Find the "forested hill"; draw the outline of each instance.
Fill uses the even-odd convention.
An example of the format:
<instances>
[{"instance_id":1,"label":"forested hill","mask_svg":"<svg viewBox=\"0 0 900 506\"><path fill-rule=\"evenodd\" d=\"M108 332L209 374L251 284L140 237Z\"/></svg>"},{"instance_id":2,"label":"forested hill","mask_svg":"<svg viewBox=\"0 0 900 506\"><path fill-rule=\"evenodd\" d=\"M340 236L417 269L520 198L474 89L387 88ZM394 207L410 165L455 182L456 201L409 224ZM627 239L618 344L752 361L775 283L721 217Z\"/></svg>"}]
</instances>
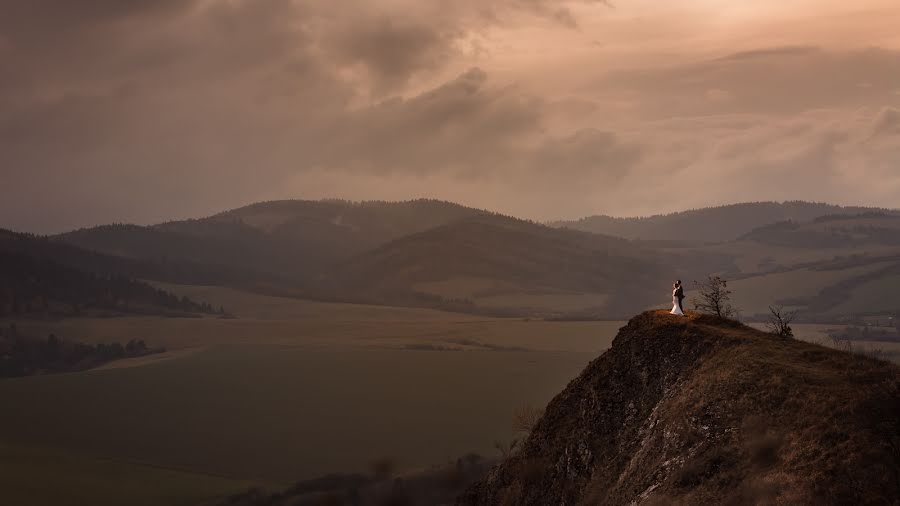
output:
<instances>
[{"instance_id":1,"label":"forested hill","mask_svg":"<svg viewBox=\"0 0 900 506\"><path fill-rule=\"evenodd\" d=\"M224 280L230 284L264 283L295 287L336 263L404 236L486 212L446 202L431 200L418 200L403 202L368 202L284 200L258 203L220 213L209 217L163 223L150 226L115 224L82 229L55 236L55 241L126 258L156 262L182 261L213 268L236 279Z\"/></svg>"},{"instance_id":2,"label":"forested hill","mask_svg":"<svg viewBox=\"0 0 900 506\"><path fill-rule=\"evenodd\" d=\"M734 240L759 227L786 221L802 222L811 221L822 216L842 214L847 215L876 212L900 214L895 211L864 207L845 207L829 204L798 201L784 202L764 202L744 203L690 210L662 215L622 218L601 215L586 217L578 220L553 222L553 226L570 228L582 231L605 234L632 239L678 241L692 241L717 242Z\"/></svg>"},{"instance_id":3,"label":"forested hill","mask_svg":"<svg viewBox=\"0 0 900 506\"><path fill-rule=\"evenodd\" d=\"M121 260L84 251L68 246L52 244L47 239L0 230L0 316L38 316L122 313L168 314L209 313L224 311L220 308L213 309L208 303L194 301L184 297L179 297L122 274L124 267Z\"/></svg>"}]
</instances>

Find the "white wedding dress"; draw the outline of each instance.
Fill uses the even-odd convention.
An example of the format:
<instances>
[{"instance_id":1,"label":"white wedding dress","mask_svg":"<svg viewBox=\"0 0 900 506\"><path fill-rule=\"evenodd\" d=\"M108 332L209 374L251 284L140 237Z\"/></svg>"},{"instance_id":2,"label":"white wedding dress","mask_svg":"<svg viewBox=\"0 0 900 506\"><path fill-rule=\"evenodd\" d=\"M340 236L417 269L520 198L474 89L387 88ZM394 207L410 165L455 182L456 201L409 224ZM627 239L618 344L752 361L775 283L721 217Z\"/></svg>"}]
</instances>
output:
<instances>
[{"instance_id":1,"label":"white wedding dress","mask_svg":"<svg viewBox=\"0 0 900 506\"><path fill-rule=\"evenodd\" d=\"M684 314L681 308L678 303L678 300L675 294L677 290L673 290L672 301L673 299L673 308L670 313L674 315L679 315L683 316Z\"/></svg>"}]
</instances>

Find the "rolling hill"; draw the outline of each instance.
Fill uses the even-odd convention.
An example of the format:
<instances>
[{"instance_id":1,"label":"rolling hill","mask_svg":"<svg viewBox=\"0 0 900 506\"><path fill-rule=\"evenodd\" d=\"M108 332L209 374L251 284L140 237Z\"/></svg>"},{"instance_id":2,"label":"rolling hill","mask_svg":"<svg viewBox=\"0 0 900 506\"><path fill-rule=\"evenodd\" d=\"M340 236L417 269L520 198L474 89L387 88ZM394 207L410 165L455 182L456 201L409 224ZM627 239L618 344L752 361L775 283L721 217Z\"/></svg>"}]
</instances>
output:
<instances>
[{"instance_id":1,"label":"rolling hill","mask_svg":"<svg viewBox=\"0 0 900 506\"><path fill-rule=\"evenodd\" d=\"M856 316L900 314L900 299L891 295L900 274L900 216L880 213L867 213L859 215L828 215L804 223L784 222L757 228L735 241L703 248L724 253L728 250L736 255L736 264L753 264L746 259L760 258L756 266L743 273L732 273L731 278L736 301L746 316L767 314L769 304L778 303L800 311L801 318L810 321L832 321Z\"/></svg>"},{"instance_id":2,"label":"rolling hill","mask_svg":"<svg viewBox=\"0 0 900 506\"><path fill-rule=\"evenodd\" d=\"M52 244L76 246L71 255L76 268L90 267L92 254L127 277L186 284L223 285L256 292L325 300L429 307L476 313L573 318L618 317L665 303L672 279L696 280L714 272L735 281L736 295L747 317L765 313L769 304L780 302L803 311L804 318L839 319L868 308L892 312L891 304L871 304L890 287L872 276L894 279L881 259L900 254L900 214L801 202L740 204L647 218L612 219L611 235L547 226L441 201L365 202L287 200L258 203L204 218L143 226L115 224L79 230L53 237ZM579 221L586 229L593 218ZM646 238L633 241L616 235Z\"/></svg>"},{"instance_id":3,"label":"rolling hill","mask_svg":"<svg viewBox=\"0 0 900 506\"><path fill-rule=\"evenodd\" d=\"M757 228L744 235L740 240L749 241L772 246L815 249L828 248L867 247L871 249L881 246L900 247L900 215L870 212L856 215L826 215L807 222L788 221L775 223Z\"/></svg>"},{"instance_id":4,"label":"rolling hill","mask_svg":"<svg viewBox=\"0 0 900 506\"><path fill-rule=\"evenodd\" d=\"M295 286L336 262L380 245L398 237L417 232L464 217L484 212L444 202L425 200L392 203L384 202L306 201L292 200L257 203L204 218L164 223L152 226L110 225L78 230L56 236L56 240L88 249L125 257L161 262L171 260L185 261L214 267L220 271L235 271L243 278L256 278L268 284L280 279L285 286Z\"/></svg>"},{"instance_id":5,"label":"rolling hill","mask_svg":"<svg viewBox=\"0 0 900 506\"><path fill-rule=\"evenodd\" d=\"M659 311L635 316L618 334L611 349L598 358L552 400L519 449L459 499L460 505L635 504L892 504L900 494L900 370L895 365L798 341L786 340L738 324L697 315L679 319Z\"/></svg>"},{"instance_id":6,"label":"rolling hill","mask_svg":"<svg viewBox=\"0 0 900 506\"><path fill-rule=\"evenodd\" d=\"M781 203L773 202L742 203L645 217L621 218L606 216L592 216L573 221L552 222L553 226L640 240L665 241L717 242L735 240L759 227L785 221L804 222L828 215L839 214L855 214L875 212L898 212L862 207L844 207L820 203L794 201Z\"/></svg>"},{"instance_id":7,"label":"rolling hill","mask_svg":"<svg viewBox=\"0 0 900 506\"><path fill-rule=\"evenodd\" d=\"M141 264L120 258L81 250L72 246L56 243L44 238L0 230L0 316L26 316L30 315L51 316L103 313L179 314L213 312L213 308L205 303L196 302L186 297L179 297L129 277L127 273L142 270Z\"/></svg>"},{"instance_id":8,"label":"rolling hill","mask_svg":"<svg viewBox=\"0 0 900 506\"><path fill-rule=\"evenodd\" d=\"M553 228L529 222L496 215L484 215L455 222L401 238L344 262L322 280L339 293L355 293L376 299L393 300L409 298L424 302L439 298L446 302L461 299L476 305L484 298L511 295L506 306L527 311L542 311L540 304L534 305L540 296L561 298L589 294L580 310L616 314L648 302L647 288L670 276L663 271L658 254L622 239Z\"/></svg>"}]
</instances>

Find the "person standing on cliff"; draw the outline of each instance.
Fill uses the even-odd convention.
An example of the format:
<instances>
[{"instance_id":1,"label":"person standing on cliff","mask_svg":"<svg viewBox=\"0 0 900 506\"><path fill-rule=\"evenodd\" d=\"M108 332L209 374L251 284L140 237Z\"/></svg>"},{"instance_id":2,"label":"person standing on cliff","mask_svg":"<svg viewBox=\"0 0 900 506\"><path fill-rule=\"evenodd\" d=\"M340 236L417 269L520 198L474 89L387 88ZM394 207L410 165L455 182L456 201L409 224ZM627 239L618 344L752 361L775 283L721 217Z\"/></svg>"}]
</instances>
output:
<instances>
[{"instance_id":1,"label":"person standing on cliff","mask_svg":"<svg viewBox=\"0 0 900 506\"><path fill-rule=\"evenodd\" d=\"M682 300L684 297L684 292L679 279L673 285L672 297L673 307L670 313L675 315L684 316L684 313L682 307Z\"/></svg>"},{"instance_id":2,"label":"person standing on cliff","mask_svg":"<svg viewBox=\"0 0 900 506\"><path fill-rule=\"evenodd\" d=\"M684 315L683 302L685 296L682 282L680 279L676 281L676 292L677 302L680 310Z\"/></svg>"}]
</instances>

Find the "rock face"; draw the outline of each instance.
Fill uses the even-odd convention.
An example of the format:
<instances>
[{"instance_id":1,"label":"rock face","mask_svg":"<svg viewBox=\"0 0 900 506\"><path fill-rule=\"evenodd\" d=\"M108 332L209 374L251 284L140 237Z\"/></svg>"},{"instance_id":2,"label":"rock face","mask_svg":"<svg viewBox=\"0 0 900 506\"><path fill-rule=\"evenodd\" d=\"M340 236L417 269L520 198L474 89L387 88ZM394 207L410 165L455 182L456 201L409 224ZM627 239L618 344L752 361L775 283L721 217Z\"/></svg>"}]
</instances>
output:
<instances>
[{"instance_id":1,"label":"rock face","mask_svg":"<svg viewBox=\"0 0 900 506\"><path fill-rule=\"evenodd\" d=\"M610 350L595 360L553 400L517 454L505 460L457 500L461 505L690 504L900 504L900 369L891 364L798 341L786 340L735 323L696 315L678 318L661 311L640 314L621 329Z\"/></svg>"}]
</instances>

